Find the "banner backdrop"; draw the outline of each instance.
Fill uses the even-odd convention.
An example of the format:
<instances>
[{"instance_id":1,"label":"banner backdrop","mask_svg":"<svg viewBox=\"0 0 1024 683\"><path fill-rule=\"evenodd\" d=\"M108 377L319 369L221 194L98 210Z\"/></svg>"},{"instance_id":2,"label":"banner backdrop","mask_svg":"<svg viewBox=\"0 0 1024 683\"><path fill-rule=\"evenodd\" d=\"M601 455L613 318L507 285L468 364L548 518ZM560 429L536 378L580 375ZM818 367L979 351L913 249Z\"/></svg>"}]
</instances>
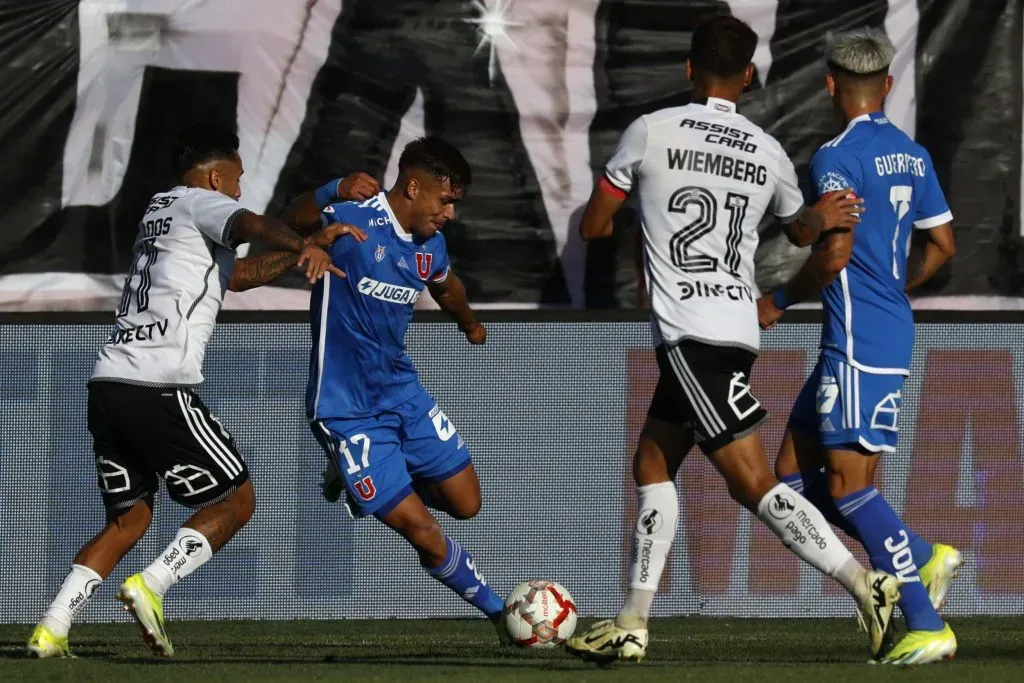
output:
<instances>
[{"instance_id":1,"label":"banner backdrop","mask_svg":"<svg viewBox=\"0 0 1024 683\"><path fill-rule=\"evenodd\" d=\"M867 25L884 28L899 48L887 116L929 148L956 218L958 257L923 294L918 307L1022 308L1021 217L1022 5L1012 0L833 0L824 3L783 0L149 0L8 3L0 17L0 303L5 310L112 308L127 266L139 216L151 194L173 184L167 159L174 133L185 124L211 120L237 126L245 167L243 205L257 211L279 212L295 195L349 171L366 170L387 183L394 179L398 151L414 136L440 133L462 148L474 167L475 182L457 220L445 229L453 258L474 302L486 306L633 306L635 299L631 247L637 216L629 206L621 212L616 239L584 247L576 236L576 223L596 176L628 122L643 113L689 101L684 65L694 25L707 12L732 12L758 32L757 75L740 109L778 138L803 172L816 147L836 134L837 124L823 86L822 47L833 33ZM757 263L761 288L771 287L792 272L805 256L767 225ZM229 298L227 307L305 308L307 301L298 278L285 278L280 285Z\"/></svg>"},{"instance_id":2,"label":"banner backdrop","mask_svg":"<svg viewBox=\"0 0 1024 683\"><path fill-rule=\"evenodd\" d=\"M647 323L494 323L485 347L471 347L451 324L414 323L409 332L410 351L424 382L469 445L482 485L483 511L465 523L441 517L444 530L473 552L489 583L504 595L523 579L548 578L565 583L583 615L614 615L624 597L635 512L630 460L657 376ZM375 520L351 521L342 506L325 503L318 489L324 459L305 422L303 401L310 334L306 324L229 324L218 326L208 351L202 397L234 435L251 468L258 503L253 521L208 565L170 592L164 606L170 619L271 618L408 618L475 615L473 609L425 575L409 547ZM1024 422L1024 325L920 325L910 378L905 385L898 452L882 457L876 482L894 508L925 539L955 544L967 558L946 607L950 615L1024 613L1024 477L1021 426ZM86 381L108 325L0 326L0 529L0 623L36 621L63 579L73 554L102 524L103 515L86 423ZM850 639L856 639L852 600L786 551L769 531L729 498L723 482L700 452L693 452L679 473L681 524L654 610L657 615L829 616L850 618ZM783 323L764 337L764 350L753 371L752 388L772 415L761 431L771 458L778 448L789 408L815 358L819 326ZM161 494L150 534L126 558L83 613L86 620L124 619L114 594L120 580L150 563L188 514Z\"/></svg>"}]
</instances>

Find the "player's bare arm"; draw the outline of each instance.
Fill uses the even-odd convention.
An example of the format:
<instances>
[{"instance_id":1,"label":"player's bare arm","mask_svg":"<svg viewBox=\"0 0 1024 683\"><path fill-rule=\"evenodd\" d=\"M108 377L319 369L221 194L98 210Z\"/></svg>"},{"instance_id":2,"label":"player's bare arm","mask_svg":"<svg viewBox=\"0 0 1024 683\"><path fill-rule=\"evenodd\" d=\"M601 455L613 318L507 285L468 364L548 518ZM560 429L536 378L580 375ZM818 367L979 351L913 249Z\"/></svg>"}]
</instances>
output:
<instances>
[{"instance_id":1,"label":"player's bare arm","mask_svg":"<svg viewBox=\"0 0 1024 683\"><path fill-rule=\"evenodd\" d=\"M464 285L454 272L449 271L448 276L442 282L431 282L428 286L431 295L440 307L444 311L457 322L460 330L465 334L467 339L471 344L480 345L485 343L487 334L486 327L475 320L475 315L468 302Z\"/></svg>"},{"instance_id":2,"label":"player's bare arm","mask_svg":"<svg viewBox=\"0 0 1024 683\"><path fill-rule=\"evenodd\" d=\"M847 265L852 254L853 242L853 232L844 228L833 228L826 236L820 248L814 251L797 274L785 285L777 289L773 293L760 297L758 301L758 317L762 329L767 329L773 326L782 316L787 306L815 297L837 277Z\"/></svg>"},{"instance_id":3,"label":"player's bare arm","mask_svg":"<svg viewBox=\"0 0 1024 683\"><path fill-rule=\"evenodd\" d=\"M322 248L305 239L279 220L266 216L246 212L241 214L232 227L231 237L237 242L252 242L276 251L285 251L297 254L297 266L306 268L306 277L313 284L327 272L344 277L344 273L333 265L330 255Z\"/></svg>"},{"instance_id":4,"label":"player's bare arm","mask_svg":"<svg viewBox=\"0 0 1024 683\"><path fill-rule=\"evenodd\" d=\"M579 235L583 241L612 237L613 229L612 219L626 199L627 195L613 186L606 180L602 178L595 187L585 209L579 228Z\"/></svg>"},{"instance_id":5,"label":"player's bare arm","mask_svg":"<svg viewBox=\"0 0 1024 683\"><path fill-rule=\"evenodd\" d=\"M240 292L268 284L298 265L299 255L293 252L271 252L237 260L229 286L230 291ZM350 225L338 223L327 227L308 238L309 242L325 250L339 238L348 234L359 243L365 241L368 237L362 230ZM344 272L339 270L341 277L345 276Z\"/></svg>"},{"instance_id":6,"label":"player's bare arm","mask_svg":"<svg viewBox=\"0 0 1024 683\"><path fill-rule=\"evenodd\" d=\"M355 172L341 179L336 179L316 190L301 195L291 202L281 217L282 221L291 226L302 235L310 235L322 228L321 212L324 207L335 202L367 199L379 193L380 189L378 181L365 172Z\"/></svg>"},{"instance_id":7,"label":"player's bare arm","mask_svg":"<svg viewBox=\"0 0 1024 683\"><path fill-rule=\"evenodd\" d=\"M905 288L905 292L909 293L929 281L942 266L954 256L956 250L954 237L950 222L928 230L928 240L924 247L923 256L914 275L909 281Z\"/></svg>"},{"instance_id":8,"label":"player's bare arm","mask_svg":"<svg viewBox=\"0 0 1024 683\"><path fill-rule=\"evenodd\" d=\"M864 212L863 199L853 195L850 189L825 193L815 205L804 209L796 219L783 228L791 244L800 247L810 246L819 240L823 232L830 230L852 230L860 221L860 214Z\"/></svg>"}]
</instances>

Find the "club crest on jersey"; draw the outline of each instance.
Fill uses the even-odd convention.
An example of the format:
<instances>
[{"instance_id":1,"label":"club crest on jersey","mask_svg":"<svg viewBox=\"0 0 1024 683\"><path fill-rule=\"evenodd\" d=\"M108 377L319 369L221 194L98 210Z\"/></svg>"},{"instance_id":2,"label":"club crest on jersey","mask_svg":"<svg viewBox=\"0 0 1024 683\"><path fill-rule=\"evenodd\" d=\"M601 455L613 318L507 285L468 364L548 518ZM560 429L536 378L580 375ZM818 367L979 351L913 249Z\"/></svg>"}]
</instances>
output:
<instances>
[{"instance_id":1,"label":"club crest on jersey","mask_svg":"<svg viewBox=\"0 0 1024 683\"><path fill-rule=\"evenodd\" d=\"M416 257L417 271L422 280L426 280L429 276L432 264L432 253L427 253L417 252Z\"/></svg>"},{"instance_id":2,"label":"club crest on jersey","mask_svg":"<svg viewBox=\"0 0 1024 683\"><path fill-rule=\"evenodd\" d=\"M385 254L385 245L378 245L375 252L375 258L378 263L383 261Z\"/></svg>"}]
</instances>

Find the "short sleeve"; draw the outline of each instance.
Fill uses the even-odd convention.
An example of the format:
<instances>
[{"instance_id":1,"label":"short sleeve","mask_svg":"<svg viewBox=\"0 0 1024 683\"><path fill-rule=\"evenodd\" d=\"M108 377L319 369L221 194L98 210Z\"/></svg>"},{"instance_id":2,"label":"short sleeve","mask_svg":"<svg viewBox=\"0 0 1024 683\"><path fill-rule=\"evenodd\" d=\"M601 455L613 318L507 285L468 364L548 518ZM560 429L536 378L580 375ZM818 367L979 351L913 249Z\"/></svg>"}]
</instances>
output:
<instances>
[{"instance_id":1,"label":"short sleeve","mask_svg":"<svg viewBox=\"0 0 1024 683\"><path fill-rule=\"evenodd\" d=\"M781 222L787 224L795 220L805 207L803 193L800 188L795 168L790 158L779 146L780 157L776 177L776 183L771 205L771 213Z\"/></svg>"},{"instance_id":2,"label":"short sleeve","mask_svg":"<svg viewBox=\"0 0 1024 683\"><path fill-rule=\"evenodd\" d=\"M434 262L430 277L432 282L439 283L443 282L448 278L450 271L450 262L447 250L446 241L441 233L437 233L440 249L434 248Z\"/></svg>"},{"instance_id":3,"label":"short sleeve","mask_svg":"<svg viewBox=\"0 0 1024 683\"><path fill-rule=\"evenodd\" d=\"M333 204L329 204L321 210L321 222L323 227L326 227L334 223L341 222L337 206Z\"/></svg>"},{"instance_id":4,"label":"short sleeve","mask_svg":"<svg viewBox=\"0 0 1024 683\"><path fill-rule=\"evenodd\" d=\"M617 149L606 165L604 178L610 186L626 194L631 192L636 181L636 176L643 162L647 147L648 135L648 127L646 121L642 117L635 120L625 131L619 141Z\"/></svg>"},{"instance_id":5,"label":"short sleeve","mask_svg":"<svg viewBox=\"0 0 1024 683\"><path fill-rule=\"evenodd\" d=\"M220 245L230 248L236 246L230 235L232 226L238 218L249 211L241 207L238 202L223 194L209 190L197 190L191 205L191 215L193 223L202 234Z\"/></svg>"},{"instance_id":6,"label":"short sleeve","mask_svg":"<svg viewBox=\"0 0 1024 683\"><path fill-rule=\"evenodd\" d=\"M818 196L848 188L858 195L862 194L863 179L858 171L860 163L855 159L851 159L838 148L825 146L819 149L811 160L810 169L811 176Z\"/></svg>"},{"instance_id":7,"label":"short sleeve","mask_svg":"<svg viewBox=\"0 0 1024 683\"><path fill-rule=\"evenodd\" d=\"M923 159L925 165L923 182L921 184L921 196L915 208L914 225L915 229L931 229L952 222L953 216L937 178L930 156L925 152Z\"/></svg>"}]
</instances>

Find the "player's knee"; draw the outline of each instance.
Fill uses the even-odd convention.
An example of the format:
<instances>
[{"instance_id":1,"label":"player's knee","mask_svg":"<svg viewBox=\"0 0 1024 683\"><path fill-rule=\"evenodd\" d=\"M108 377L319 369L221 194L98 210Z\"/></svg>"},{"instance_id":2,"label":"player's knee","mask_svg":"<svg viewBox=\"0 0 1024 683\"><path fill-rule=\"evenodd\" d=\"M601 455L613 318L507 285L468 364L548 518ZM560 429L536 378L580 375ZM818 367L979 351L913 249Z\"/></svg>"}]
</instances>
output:
<instances>
[{"instance_id":1,"label":"player's knee","mask_svg":"<svg viewBox=\"0 0 1024 683\"><path fill-rule=\"evenodd\" d=\"M473 518L479 514L482 506L482 501L479 489L463 496L456 500L448 500L447 511L449 515L458 520L468 520Z\"/></svg>"},{"instance_id":2,"label":"player's knee","mask_svg":"<svg viewBox=\"0 0 1024 683\"><path fill-rule=\"evenodd\" d=\"M124 544L133 546L147 532L152 520L152 509L147 501L140 501L127 510L119 514L108 522L108 527Z\"/></svg>"},{"instance_id":3,"label":"player's knee","mask_svg":"<svg viewBox=\"0 0 1024 683\"><path fill-rule=\"evenodd\" d=\"M246 480L228 499L231 503L232 514L240 527L248 523L255 511L255 495L251 480Z\"/></svg>"}]
</instances>

